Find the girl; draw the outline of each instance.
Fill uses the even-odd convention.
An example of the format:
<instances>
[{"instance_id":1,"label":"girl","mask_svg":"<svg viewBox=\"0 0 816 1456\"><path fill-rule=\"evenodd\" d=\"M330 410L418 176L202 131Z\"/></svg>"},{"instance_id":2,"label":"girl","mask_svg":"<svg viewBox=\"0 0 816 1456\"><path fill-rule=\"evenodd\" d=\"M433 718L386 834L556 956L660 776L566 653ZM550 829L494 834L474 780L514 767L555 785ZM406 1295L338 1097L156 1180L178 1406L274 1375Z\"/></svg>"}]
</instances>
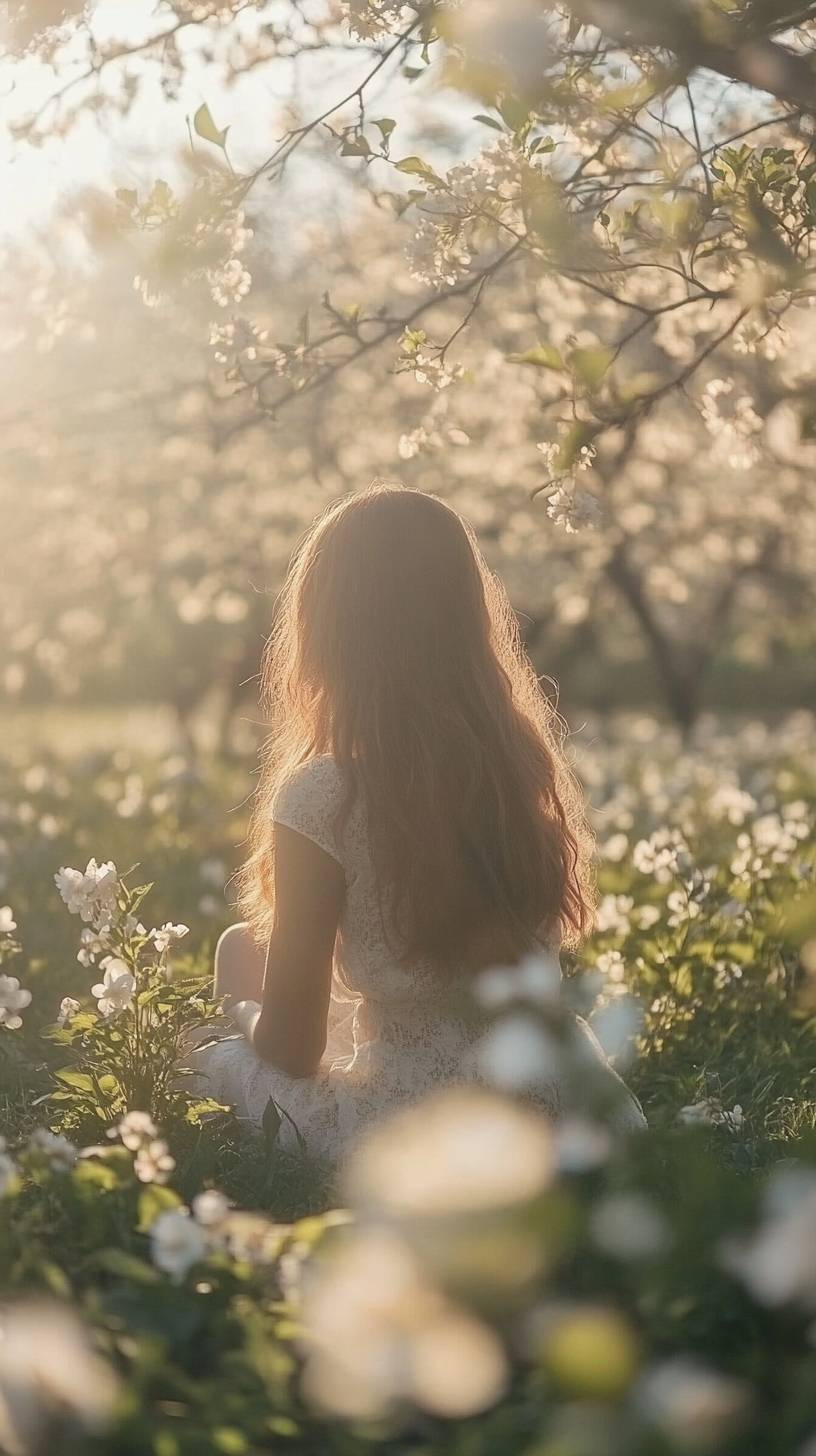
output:
<instances>
[{"instance_id":1,"label":"girl","mask_svg":"<svg viewBox=\"0 0 816 1456\"><path fill-rule=\"evenodd\" d=\"M284 1113L280 1138L290 1142L296 1125L310 1152L336 1161L367 1123L443 1084L477 1077L480 1027L472 979L482 968L517 964L532 953L555 955L561 942L576 943L591 919L587 832L580 798L560 750L555 714L539 688L504 590L487 568L470 528L439 499L409 488L380 486L341 501L316 521L295 554L265 658L263 684L274 727L254 810L251 855L241 875L246 922L225 931L216 950L215 987L240 1034L196 1054L210 1094L235 1106L238 1115L259 1124L271 1097ZM641 1126L644 1117L583 1023L569 1021L594 1075L618 1093L614 1116L623 1126ZM564 1083L542 1068L539 1098L554 1113L564 1101Z\"/></svg>"}]
</instances>

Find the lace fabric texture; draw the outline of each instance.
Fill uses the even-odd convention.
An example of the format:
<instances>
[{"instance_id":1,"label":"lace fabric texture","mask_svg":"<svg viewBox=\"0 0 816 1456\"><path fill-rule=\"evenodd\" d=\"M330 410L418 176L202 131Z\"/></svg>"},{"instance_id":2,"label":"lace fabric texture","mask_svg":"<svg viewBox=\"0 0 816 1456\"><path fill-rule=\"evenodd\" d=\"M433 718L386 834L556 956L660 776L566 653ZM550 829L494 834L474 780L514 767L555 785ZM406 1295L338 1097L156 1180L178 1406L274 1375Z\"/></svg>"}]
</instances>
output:
<instances>
[{"instance_id":1,"label":"lace fabric texture","mask_svg":"<svg viewBox=\"0 0 816 1456\"><path fill-rule=\"evenodd\" d=\"M310 1155L336 1162L365 1128L399 1106L441 1086L476 1078L475 1046L482 1033L465 976L441 975L431 962L399 960L386 924L387 906L381 905L363 801L356 798L340 830L336 826L347 795L343 775L331 757L317 757L303 764L278 792L272 820L305 835L339 862L344 871L346 890L335 953L327 1048L317 1077L295 1079L261 1061L243 1037L229 1037L195 1055L196 1064L206 1079L206 1093L232 1105L239 1117L259 1126L271 1097L285 1114L279 1135L283 1146L297 1146L296 1126ZM643 1125L643 1116L634 1098L626 1098L616 1119L630 1126ZM606 1067L603 1053L584 1022L575 1024L593 1060ZM559 1088L554 1085L545 1099L553 1113L559 1112Z\"/></svg>"}]
</instances>

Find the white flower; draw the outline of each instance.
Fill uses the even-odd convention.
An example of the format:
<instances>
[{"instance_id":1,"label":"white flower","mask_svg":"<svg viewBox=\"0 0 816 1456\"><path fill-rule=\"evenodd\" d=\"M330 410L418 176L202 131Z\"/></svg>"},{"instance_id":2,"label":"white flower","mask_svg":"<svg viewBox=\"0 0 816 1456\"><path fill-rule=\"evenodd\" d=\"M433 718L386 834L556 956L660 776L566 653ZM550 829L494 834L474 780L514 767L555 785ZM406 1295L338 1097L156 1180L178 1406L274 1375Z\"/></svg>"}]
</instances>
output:
<instances>
[{"instance_id":1,"label":"white flower","mask_svg":"<svg viewBox=\"0 0 816 1456\"><path fill-rule=\"evenodd\" d=\"M685 1357L677 1357L652 1368L641 1382L639 1393L640 1403L647 1417L675 1443L685 1449L707 1449L723 1440L746 1417L750 1403L749 1389L742 1381L722 1374Z\"/></svg>"},{"instance_id":2,"label":"white flower","mask_svg":"<svg viewBox=\"0 0 816 1456\"><path fill-rule=\"evenodd\" d=\"M138 1149L134 1161L134 1170L139 1181L144 1183L165 1184L174 1170L176 1165L166 1142L160 1139L154 1139L145 1143Z\"/></svg>"},{"instance_id":3,"label":"white flower","mask_svg":"<svg viewBox=\"0 0 816 1456\"><path fill-rule=\"evenodd\" d=\"M31 1003L32 997L31 992L21 987L18 978L0 973L0 1025L4 1025L10 1029L18 1029L22 1024L22 1019L19 1013Z\"/></svg>"},{"instance_id":4,"label":"white flower","mask_svg":"<svg viewBox=\"0 0 816 1456\"><path fill-rule=\"evenodd\" d=\"M54 876L60 894L70 913L80 915L83 920L99 926L115 912L118 886L118 876L115 864L111 860L100 864L93 857L88 863L84 872L68 867L62 867Z\"/></svg>"},{"instance_id":5,"label":"white flower","mask_svg":"<svg viewBox=\"0 0 816 1456\"><path fill-rule=\"evenodd\" d=\"M17 929L17 924L14 919L12 909L7 905L0 907L0 934L11 934Z\"/></svg>"},{"instance_id":6,"label":"white flower","mask_svg":"<svg viewBox=\"0 0 816 1456\"><path fill-rule=\"evenodd\" d=\"M131 1111L126 1113L117 1126L109 1130L108 1136L114 1138L118 1136L125 1147L134 1152L141 1148L144 1144L156 1138L159 1131L148 1113L140 1111Z\"/></svg>"},{"instance_id":7,"label":"white flower","mask_svg":"<svg viewBox=\"0 0 816 1456\"><path fill-rule=\"evenodd\" d=\"M654 1203L640 1192L608 1193L596 1203L590 1216L590 1230L595 1241L604 1251L623 1260L636 1260L653 1258L664 1252L670 1242L669 1228L663 1215Z\"/></svg>"},{"instance_id":8,"label":"white flower","mask_svg":"<svg viewBox=\"0 0 816 1456\"><path fill-rule=\"evenodd\" d=\"M522 1106L476 1086L444 1089L389 1118L359 1145L349 1170L349 1183L355 1202L402 1214L466 1213L525 1202L551 1183L555 1162L552 1133L546 1121L530 1107Z\"/></svg>"},{"instance_id":9,"label":"white flower","mask_svg":"<svg viewBox=\"0 0 816 1456\"><path fill-rule=\"evenodd\" d=\"M577 534L581 529L594 528L602 517L602 506L598 498L589 492L561 485L548 496L546 509L548 517L557 525L562 526L567 534Z\"/></svg>"},{"instance_id":10,"label":"white flower","mask_svg":"<svg viewBox=\"0 0 816 1456\"><path fill-rule=\"evenodd\" d=\"M109 1421L118 1392L118 1381L109 1365L95 1353L84 1327L63 1305L40 1303L5 1307L0 1324L0 1449L18 1456L47 1450L58 1452L65 1446L60 1434L77 1425L89 1434L101 1433Z\"/></svg>"},{"instance_id":11,"label":"white flower","mask_svg":"<svg viewBox=\"0 0 816 1456\"><path fill-rule=\"evenodd\" d=\"M545 1007L557 1004L560 998L561 986L561 968L557 955L544 953L539 955L526 957L518 966L489 968L480 973L476 980L475 993L482 1005L489 1009L498 1009L514 1001L519 1001Z\"/></svg>"},{"instance_id":12,"label":"white flower","mask_svg":"<svg viewBox=\"0 0 816 1456\"><path fill-rule=\"evenodd\" d=\"M48 1164L53 1172L62 1173L70 1172L76 1161L78 1154L75 1145L62 1135L54 1133L46 1128L38 1128L29 1136L28 1149L32 1154L41 1156Z\"/></svg>"},{"instance_id":13,"label":"white flower","mask_svg":"<svg viewBox=\"0 0 816 1456\"><path fill-rule=\"evenodd\" d=\"M608 1159L612 1150L612 1139L609 1129L601 1124L576 1115L572 1115L559 1120L555 1130L555 1145L558 1168L562 1172L572 1174L582 1173L602 1166Z\"/></svg>"},{"instance_id":14,"label":"white flower","mask_svg":"<svg viewBox=\"0 0 816 1456\"><path fill-rule=\"evenodd\" d=\"M693 1126L714 1125L725 1126L731 1131L738 1131L744 1123L743 1107L738 1103L729 1111L723 1108L716 1099L704 1099L699 1102L682 1107L677 1114L677 1120L686 1125Z\"/></svg>"},{"instance_id":15,"label":"white flower","mask_svg":"<svg viewBox=\"0 0 816 1456\"><path fill-rule=\"evenodd\" d=\"M598 931L624 934L629 930L630 918L634 903L632 896L608 894L603 897L596 913L596 927Z\"/></svg>"},{"instance_id":16,"label":"white flower","mask_svg":"<svg viewBox=\"0 0 816 1456\"><path fill-rule=\"evenodd\" d=\"M205 1237L201 1229L186 1209L172 1209L161 1212L150 1228L151 1252L154 1264L176 1281L180 1281L194 1265L202 1259L206 1251Z\"/></svg>"},{"instance_id":17,"label":"white flower","mask_svg":"<svg viewBox=\"0 0 816 1456\"><path fill-rule=\"evenodd\" d=\"M61 1000L57 1021L57 1025L62 1027L69 1023L80 1010L80 1002L68 995Z\"/></svg>"},{"instance_id":18,"label":"white flower","mask_svg":"<svg viewBox=\"0 0 816 1456\"><path fill-rule=\"evenodd\" d=\"M214 1228L223 1222L229 1212L230 1206L229 1202L225 1195L216 1189L209 1189L200 1193L193 1199L192 1206L193 1215L199 1224L205 1228Z\"/></svg>"},{"instance_id":19,"label":"white flower","mask_svg":"<svg viewBox=\"0 0 816 1456\"><path fill-rule=\"evenodd\" d=\"M560 1050L556 1040L528 1014L518 1011L504 1015L491 1026L482 1039L478 1051L479 1067L485 1079L494 1085L508 1091L529 1091L555 1079L561 1064Z\"/></svg>"},{"instance_id":20,"label":"white flower","mask_svg":"<svg viewBox=\"0 0 816 1456\"><path fill-rule=\"evenodd\" d=\"M106 1018L110 1018L131 1007L136 984L135 978L123 960L115 957L107 957L100 965L104 973L103 980L92 987L92 994L97 998L100 1015Z\"/></svg>"},{"instance_id":21,"label":"white flower","mask_svg":"<svg viewBox=\"0 0 816 1456\"><path fill-rule=\"evenodd\" d=\"M622 983L625 978L625 963L619 950L609 950L599 955L595 962L597 970L608 980L615 983Z\"/></svg>"},{"instance_id":22,"label":"white flower","mask_svg":"<svg viewBox=\"0 0 816 1456\"><path fill-rule=\"evenodd\" d=\"M109 939L110 925L105 925L95 929L85 926L80 935L80 948L77 954L77 959L79 963L87 967L93 965L97 957L109 949Z\"/></svg>"},{"instance_id":23,"label":"white flower","mask_svg":"<svg viewBox=\"0 0 816 1456\"><path fill-rule=\"evenodd\" d=\"M9 1190L16 1178L17 1174L17 1169L13 1160L3 1147L0 1150L0 1198L4 1196Z\"/></svg>"},{"instance_id":24,"label":"white flower","mask_svg":"<svg viewBox=\"0 0 816 1456\"><path fill-rule=\"evenodd\" d=\"M476 1415L498 1401L508 1380L507 1360L495 1333L472 1314L461 1310L431 1281L416 1255L387 1229L362 1227L342 1233L334 1257L315 1267L304 1283L303 1310L306 1399L324 1412L343 1418L375 1418L408 1403L445 1418Z\"/></svg>"},{"instance_id":25,"label":"white flower","mask_svg":"<svg viewBox=\"0 0 816 1456\"><path fill-rule=\"evenodd\" d=\"M156 951L160 954L164 953L172 944L180 940L189 933L189 927L182 924L175 925L168 921L160 928L150 930L148 938L153 941Z\"/></svg>"},{"instance_id":26,"label":"white flower","mask_svg":"<svg viewBox=\"0 0 816 1456\"><path fill-rule=\"evenodd\" d=\"M816 1302L816 1180L809 1171L800 1179L780 1176L771 1184L766 1201L768 1216L755 1235L748 1239L727 1241L722 1252L722 1259L726 1268L742 1280L755 1299L772 1307L796 1301L813 1307Z\"/></svg>"}]
</instances>

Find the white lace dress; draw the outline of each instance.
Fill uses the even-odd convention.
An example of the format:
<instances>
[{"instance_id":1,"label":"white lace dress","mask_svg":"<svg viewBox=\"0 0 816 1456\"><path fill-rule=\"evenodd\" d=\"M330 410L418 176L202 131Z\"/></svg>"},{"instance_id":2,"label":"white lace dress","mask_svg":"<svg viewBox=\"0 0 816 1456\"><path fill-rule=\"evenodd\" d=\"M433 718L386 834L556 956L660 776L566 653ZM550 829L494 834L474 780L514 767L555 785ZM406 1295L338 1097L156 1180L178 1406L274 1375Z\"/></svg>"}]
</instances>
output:
<instances>
[{"instance_id":1,"label":"white lace dress","mask_svg":"<svg viewBox=\"0 0 816 1456\"><path fill-rule=\"evenodd\" d=\"M317 757L305 763L279 790L272 819L306 836L339 862L344 872L346 888L335 952L327 1048L316 1077L294 1078L261 1061L243 1036L230 1036L196 1054L195 1061L206 1082L201 1091L233 1106L239 1117L259 1126L271 1097L284 1115L279 1135L282 1146L298 1146L296 1128L309 1154L336 1162L363 1129L399 1106L441 1086L478 1078L475 1048L483 1032L467 976L441 975L430 962L398 960L384 923L362 801L356 800L339 835L334 827L346 794L342 774L331 757ZM587 1026L576 1020L583 1044L612 1080L619 1082ZM615 1119L626 1126L642 1126L644 1117L634 1098L627 1093ZM543 1099L555 1113L562 1098L553 1085Z\"/></svg>"}]
</instances>

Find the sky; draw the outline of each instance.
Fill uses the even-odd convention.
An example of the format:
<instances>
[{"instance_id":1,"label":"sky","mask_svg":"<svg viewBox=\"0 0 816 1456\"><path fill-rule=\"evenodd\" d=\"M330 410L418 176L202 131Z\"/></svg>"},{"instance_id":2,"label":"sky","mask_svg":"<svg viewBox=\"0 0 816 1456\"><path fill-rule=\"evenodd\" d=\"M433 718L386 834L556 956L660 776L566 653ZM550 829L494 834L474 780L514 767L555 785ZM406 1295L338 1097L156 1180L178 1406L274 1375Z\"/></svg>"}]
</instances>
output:
<instances>
[{"instance_id":1,"label":"sky","mask_svg":"<svg viewBox=\"0 0 816 1456\"><path fill-rule=\"evenodd\" d=\"M45 232L56 206L84 187L149 189L158 174L170 182L182 172L181 159L189 146L188 120L205 101L217 125L230 126L229 153L236 171L252 170L269 153L285 127L286 107L294 95L308 117L351 89L365 72L366 56L358 49L301 57L297 64L284 58L251 71L226 88L218 66L208 64L201 54L201 36L194 27L178 38L185 57L184 77L177 100L162 96L157 63L128 62L140 75L140 96L125 118L106 113L103 125L92 113L82 112L65 137L54 135L35 147L12 136L11 127L44 104L82 69L82 45L68 43L60 59L59 73L35 55L13 59L0 57L0 194L7 201L0 210L0 238L14 239ZM430 109L438 113L441 126L452 125L459 134L470 110L439 92L431 99L427 85L419 88L386 71L381 92L387 90L388 115L399 119L405 152L410 151L410 119L420 101L425 123ZM98 0L91 17L97 39L138 43L157 22L155 0ZM105 72L101 83L107 91L116 90L123 70L118 62ZM258 18L254 15L231 22L231 36L250 33ZM371 88L371 115L377 115L376 91ZM57 109L47 112L48 123L57 120ZM77 87L68 99L84 94Z\"/></svg>"}]
</instances>

